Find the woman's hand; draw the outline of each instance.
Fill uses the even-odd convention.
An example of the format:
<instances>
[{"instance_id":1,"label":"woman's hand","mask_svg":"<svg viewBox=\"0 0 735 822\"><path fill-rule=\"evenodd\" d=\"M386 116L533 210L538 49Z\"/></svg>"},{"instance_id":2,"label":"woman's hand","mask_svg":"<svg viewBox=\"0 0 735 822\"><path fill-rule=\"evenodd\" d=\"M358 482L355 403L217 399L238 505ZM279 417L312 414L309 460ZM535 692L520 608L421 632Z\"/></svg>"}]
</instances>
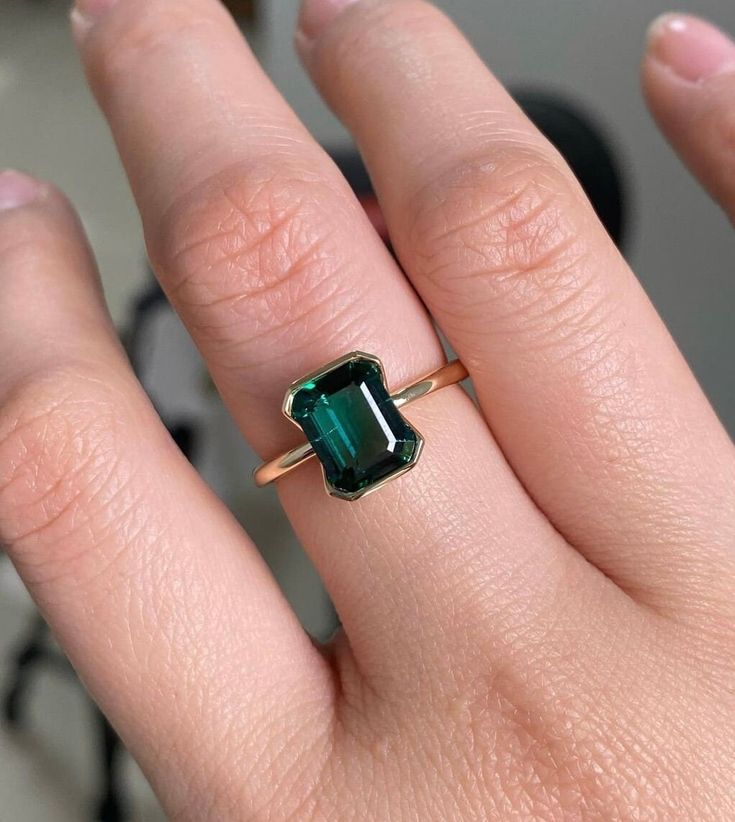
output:
<instances>
[{"instance_id":1,"label":"woman's hand","mask_svg":"<svg viewBox=\"0 0 735 822\"><path fill-rule=\"evenodd\" d=\"M265 458L297 442L296 431L278 412L289 381L356 347L379 354L394 385L405 383L443 362L431 314L471 372L480 409L458 387L448 388L406 410L428 443L416 470L352 505L326 497L316 463L303 467L280 482L283 505L333 596L345 630L324 653L305 636L247 536L177 451L129 369L105 309L90 254L69 205L50 186L8 172L0 180L0 534L26 583L89 688L144 768L171 817L179 819L734 819L735 451L637 281L599 224L569 170L443 15L418 0L307 0L296 42L320 92L354 133L370 169L403 271L387 253L338 172L267 80L229 17L215 0L79 0L73 24L91 84L112 127L142 214L151 258L165 290L192 332L241 431ZM643 69L652 108L673 142L732 216L735 212L735 45L703 23L677 16L655 25Z\"/></svg>"}]
</instances>

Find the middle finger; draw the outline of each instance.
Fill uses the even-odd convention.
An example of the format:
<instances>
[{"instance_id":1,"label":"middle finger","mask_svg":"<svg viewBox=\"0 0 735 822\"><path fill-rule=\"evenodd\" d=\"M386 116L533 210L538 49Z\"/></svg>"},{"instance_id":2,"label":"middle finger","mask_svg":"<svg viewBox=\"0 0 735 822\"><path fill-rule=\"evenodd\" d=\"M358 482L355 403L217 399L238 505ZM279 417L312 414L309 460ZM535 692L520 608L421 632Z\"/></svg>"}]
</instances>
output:
<instances>
[{"instance_id":1,"label":"middle finger","mask_svg":"<svg viewBox=\"0 0 735 822\"><path fill-rule=\"evenodd\" d=\"M237 423L257 450L267 457L296 442L295 429L278 415L283 392L291 380L352 349L371 350L383 359L392 386L414 379L442 362L441 347L422 306L369 225L343 179L269 83L226 13L212 0L121 0L89 31L76 24L88 73L115 135L143 217L150 254L163 285L192 332ZM509 611L522 613L518 626L555 605L557 589L571 576L591 573L528 500L466 395L456 386L426 400L407 413L428 441L420 467L367 500L351 505L326 498L314 464L300 469L282 482L283 501L295 528L325 580L363 668L414 655L417 612L424 625L457 605L458 589L470 611L473 603L505 622ZM431 631L434 647L442 632Z\"/></svg>"},{"instance_id":2,"label":"middle finger","mask_svg":"<svg viewBox=\"0 0 735 822\"><path fill-rule=\"evenodd\" d=\"M731 564L734 511L729 495L733 473L733 450L726 434L640 285L604 230L568 167L444 15L422 0L375 0L353 4L329 22L315 13L326 5L315 0L305 3L299 40L308 66L323 95L356 136L373 178L395 249L414 285L470 371L485 418L526 489L569 542L628 593L663 611L700 617L702 590L715 610L729 597L728 578L721 569Z\"/></svg>"}]
</instances>

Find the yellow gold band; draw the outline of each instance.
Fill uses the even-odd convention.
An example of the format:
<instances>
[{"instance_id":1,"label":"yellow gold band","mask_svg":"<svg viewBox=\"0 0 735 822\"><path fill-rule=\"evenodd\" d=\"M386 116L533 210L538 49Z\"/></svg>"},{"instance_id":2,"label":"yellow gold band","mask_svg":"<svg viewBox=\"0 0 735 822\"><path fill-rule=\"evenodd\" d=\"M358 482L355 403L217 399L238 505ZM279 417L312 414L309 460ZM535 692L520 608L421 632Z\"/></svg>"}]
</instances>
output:
<instances>
[{"instance_id":1,"label":"yellow gold band","mask_svg":"<svg viewBox=\"0 0 735 822\"><path fill-rule=\"evenodd\" d=\"M464 365L458 360L454 360L410 385L403 388L391 395L391 399L396 407L399 408L440 389L460 382L467 378L468 373ZM314 456L314 450L308 441L275 458L261 464L253 473L255 484L260 487L264 486L278 479Z\"/></svg>"}]
</instances>

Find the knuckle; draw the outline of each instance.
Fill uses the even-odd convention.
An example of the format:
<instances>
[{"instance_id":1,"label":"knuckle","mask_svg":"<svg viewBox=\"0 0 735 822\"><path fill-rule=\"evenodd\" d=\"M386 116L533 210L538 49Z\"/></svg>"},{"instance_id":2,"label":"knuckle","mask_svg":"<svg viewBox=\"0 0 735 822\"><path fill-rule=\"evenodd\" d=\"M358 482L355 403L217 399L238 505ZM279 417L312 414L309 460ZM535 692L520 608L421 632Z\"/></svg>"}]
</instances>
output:
<instances>
[{"instance_id":1,"label":"knuckle","mask_svg":"<svg viewBox=\"0 0 735 822\"><path fill-rule=\"evenodd\" d=\"M417 48L416 43L424 46L446 30L447 19L439 9L423 0L394 0L390 2L365 4L352 19L352 25L348 25L349 19L336 39L327 39L325 52L316 55L320 70L329 71L331 83L345 83L349 92L350 78L365 72L374 73L376 68L375 54L389 50L402 54L403 61L409 61L418 68L421 63L428 69L428 51L422 47ZM350 74L340 71L344 66Z\"/></svg>"},{"instance_id":2,"label":"knuckle","mask_svg":"<svg viewBox=\"0 0 735 822\"><path fill-rule=\"evenodd\" d=\"M103 29L99 38L92 38L87 57L96 77L113 91L118 80L125 79L134 68L139 73L150 60L157 60L162 55L181 48L183 43L204 37L212 23L212 18L195 11L192 3L185 1L174 3L153 2L136 5L138 13L122 15L109 27Z\"/></svg>"},{"instance_id":3,"label":"knuckle","mask_svg":"<svg viewBox=\"0 0 735 822\"><path fill-rule=\"evenodd\" d=\"M109 505L124 480L118 469L122 452L120 407L122 400L101 374L85 367L50 371L34 377L16 389L0 411L0 536L27 569L36 569L43 578L68 564L76 541L71 538L110 513Z\"/></svg>"},{"instance_id":4,"label":"knuckle","mask_svg":"<svg viewBox=\"0 0 735 822\"><path fill-rule=\"evenodd\" d=\"M310 173L275 165L270 159L236 167L209 179L171 207L159 225L154 246L150 250L153 262L168 284L171 297L185 315L192 330L216 349L218 364L241 363L240 351L256 338L269 337L272 341L284 333L290 338L298 325L312 337L343 301L337 293L340 278L335 278L335 265L341 254L335 235L340 220L332 187Z\"/></svg>"},{"instance_id":5,"label":"knuckle","mask_svg":"<svg viewBox=\"0 0 735 822\"><path fill-rule=\"evenodd\" d=\"M58 190L45 183L46 198L58 206L60 210L36 209L21 209L12 213L0 223L0 263L5 271L17 273L27 271L34 272L47 267L58 268L60 251L62 244L68 258L70 247L69 240L74 238L68 231L69 225L63 221L64 211L69 214L70 208L67 200Z\"/></svg>"},{"instance_id":6,"label":"knuckle","mask_svg":"<svg viewBox=\"0 0 735 822\"><path fill-rule=\"evenodd\" d=\"M536 149L515 146L461 161L414 194L406 213L411 215L408 236L412 255L418 260L419 275L426 277L432 286L442 292L450 307L462 315L485 311L489 302L502 301L510 315L520 311L527 314L535 307L544 314L580 287L579 277L587 251L579 216L579 194L566 175Z\"/></svg>"},{"instance_id":7,"label":"knuckle","mask_svg":"<svg viewBox=\"0 0 735 822\"><path fill-rule=\"evenodd\" d=\"M22 221L15 220L7 221L0 229L0 260L4 270L15 272L33 271L37 269L41 263L46 263L46 236L48 232L44 221L39 220L34 213L29 220L27 214Z\"/></svg>"}]
</instances>

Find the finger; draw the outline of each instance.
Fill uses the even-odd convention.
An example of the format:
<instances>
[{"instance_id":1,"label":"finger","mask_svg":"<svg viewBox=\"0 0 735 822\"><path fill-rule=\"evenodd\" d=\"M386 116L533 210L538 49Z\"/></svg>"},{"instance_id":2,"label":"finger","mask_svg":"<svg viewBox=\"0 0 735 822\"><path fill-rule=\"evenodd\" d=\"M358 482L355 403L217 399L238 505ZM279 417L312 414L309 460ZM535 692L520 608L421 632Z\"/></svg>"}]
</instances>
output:
<instances>
[{"instance_id":1,"label":"finger","mask_svg":"<svg viewBox=\"0 0 735 822\"><path fill-rule=\"evenodd\" d=\"M173 817L186 805L189 815L203 818L230 799L236 783L251 796L268 797L275 781L265 756L282 742L284 727L291 723L290 739L299 751L315 743L328 725L331 687L324 659L313 649L249 540L198 477L167 434L130 371L103 304L101 290L80 228L66 201L49 186L15 174L0 175L0 447L0 539L80 675L144 768ZM228 740L234 722L238 725L237 754ZM200 808L203 795L212 798L212 808Z\"/></svg>"},{"instance_id":2,"label":"finger","mask_svg":"<svg viewBox=\"0 0 735 822\"><path fill-rule=\"evenodd\" d=\"M689 15L667 14L659 18L651 25L642 71L643 85L649 106L662 130L690 168L735 222L735 156L733 152L735 129L735 44L728 36L708 22Z\"/></svg>"},{"instance_id":3,"label":"finger","mask_svg":"<svg viewBox=\"0 0 735 822\"><path fill-rule=\"evenodd\" d=\"M159 0L120 0L83 39L82 50L91 83L111 124L143 216L149 248L162 283L199 344L223 396L243 432L263 456L271 457L300 439L279 412L289 382L352 349L366 350L382 357L392 387L419 377L442 362L440 345L423 307L375 234L344 181L268 81L226 13L212 0L187 0L173 5ZM317 465L304 466L280 482L283 501L292 522L326 582L363 671L387 676L386 670L425 668L426 643L417 643L417 632L430 637L436 653L457 652L457 637L442 637L445 611L456 604L458 586L471 586L476 605L491 599L496 621L520 597L531 591L540 610L553 601L559 576L568 572L567 549L523 493L465 393L449 387L406 411L427 442L418 467L371 497L349 505L325 496ZM470 552L483 569L482 578L493 596L480 596L467 571ZM478 620L475 631L487 635L489 627Z\"/></svg>"},{"instance_id":4,"label":"finger","mask_svg":"<svg viewBox=\"0 0 735 822\"><path fill-rule=\"evenodd\" d=\"M646 297L602 229L563 160L539 134L444 16L427 4L413 0L356 2L334 17L340 3L312 0L303 7L299 43L306 63L326 99L355 134L371 170L395 248L417 290L468 367L489 425L526 488L564 535L596 565L628 591L665 608L674 596L678 608L690 600L681 592L711 582L710 597L723 596L717 581L735 521L732 498L733 454L731 445Z\"/></svg>"}]
</instances>

